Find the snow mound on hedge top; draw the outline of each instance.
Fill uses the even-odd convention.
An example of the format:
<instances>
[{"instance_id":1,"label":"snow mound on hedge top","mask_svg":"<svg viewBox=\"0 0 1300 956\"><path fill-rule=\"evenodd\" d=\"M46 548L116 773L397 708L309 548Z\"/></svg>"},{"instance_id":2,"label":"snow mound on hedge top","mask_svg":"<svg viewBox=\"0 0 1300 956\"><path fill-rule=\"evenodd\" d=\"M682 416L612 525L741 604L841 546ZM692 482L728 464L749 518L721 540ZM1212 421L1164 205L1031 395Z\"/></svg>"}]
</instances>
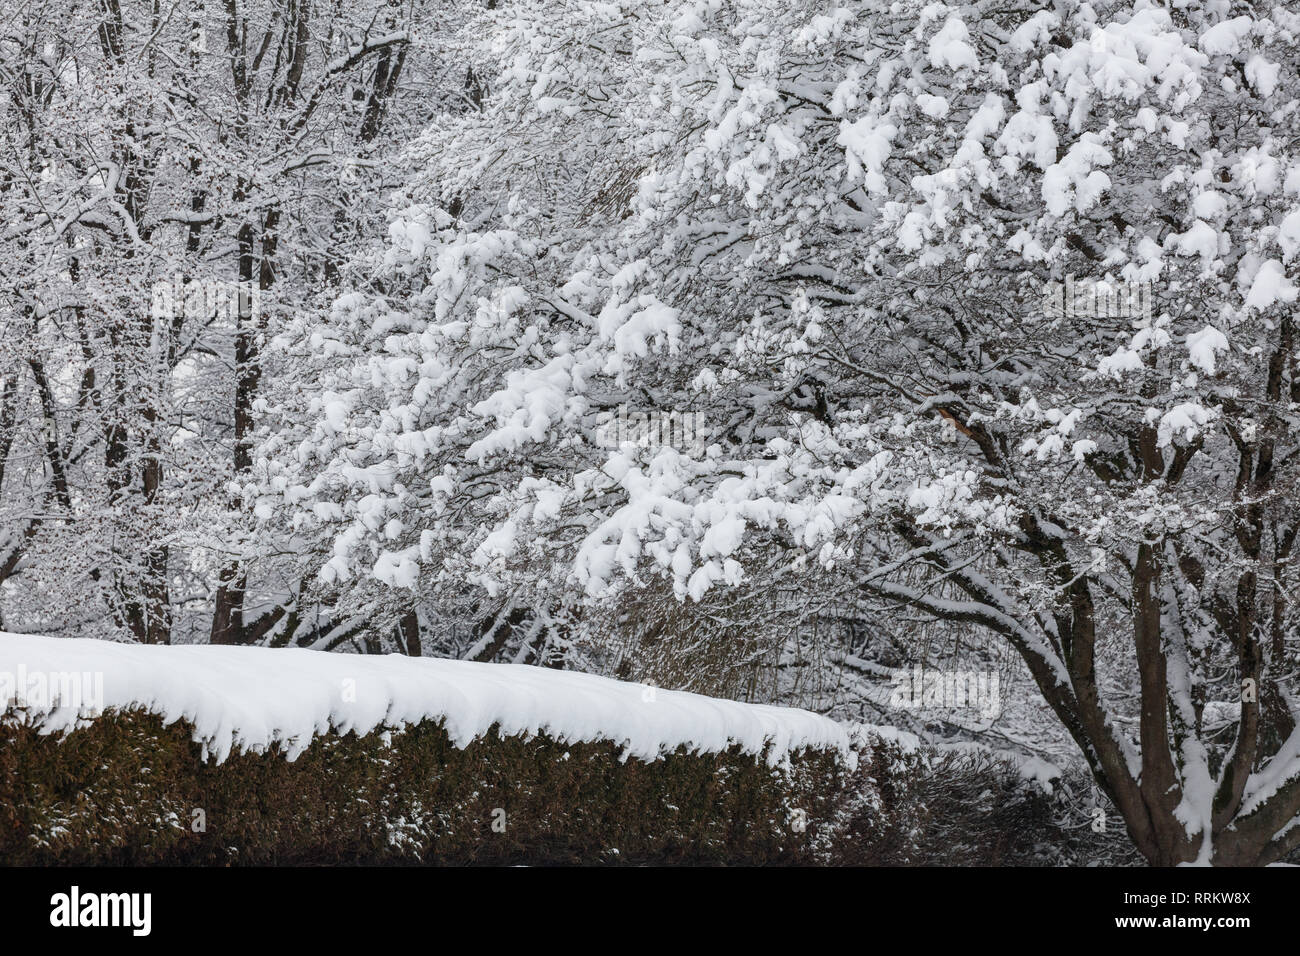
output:
<instances>
[{"instance_id":1,"label":"snow mound on hedge top","mask_svg":"<svg viewBox=\"0 0 1300 956\"><path fill-rule=\"evenodd\" d=\"M221 762L234 750L260 752L281 743L292 760L319 734L399 728L426 719L442 720L453 743L462 748L499 723L502 736L543 735L563 743L608 740L624 747L624 756L652 760L683 745L691 752L720 752L738 744L746 753L763 754L773 766L800 749L832 750L853 762L846 729L831 719L798 709L747 704L577 673L530 666L387 655L366 656L297 649L203 646L150 646L0 633L0 705L7 711L18 704L44 734L83 725L101 709L145 709L171 723L182 718L194 726L194 739ZM53 691L42 697L37 689L42 678L57 688L60 675L85 675L81 699L62 699Z\"/></svg>"}]
</instances>

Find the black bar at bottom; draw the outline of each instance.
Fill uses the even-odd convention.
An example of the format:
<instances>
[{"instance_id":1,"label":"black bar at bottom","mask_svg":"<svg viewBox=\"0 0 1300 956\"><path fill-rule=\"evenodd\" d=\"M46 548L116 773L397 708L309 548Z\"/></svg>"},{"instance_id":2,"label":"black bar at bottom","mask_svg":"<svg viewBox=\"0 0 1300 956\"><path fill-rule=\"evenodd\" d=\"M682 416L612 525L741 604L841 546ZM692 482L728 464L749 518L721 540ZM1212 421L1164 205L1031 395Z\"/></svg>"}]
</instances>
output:
<instances>
[{"instance_id":1,"label":"black bar at bottom","mask_svg":"<svg viewBox=\"0 0 1300 956\"><path fill-rule=\"evenodd\" d=\"M867 947L901 937L926 946L1017 938L1024 942L1099 938L1181 941L1195 935L1227 943L1258 930L1280 933L1294 921L1296 878L1286 867L1261 870L1162 869L699 869L671 868L549 869L323 868L129 869L0 869L0 915L10 944L29 936L48 942L215 945L224 942L300 945L399 947L408 936L434 947L471 944L499 947L514 939L533 948L547 941L603 945L636 943L697 947L705 939L733 945L750 938L769 948L779 936L791 936L807 945L849 934Z\"/></svg>"}]
</instances>

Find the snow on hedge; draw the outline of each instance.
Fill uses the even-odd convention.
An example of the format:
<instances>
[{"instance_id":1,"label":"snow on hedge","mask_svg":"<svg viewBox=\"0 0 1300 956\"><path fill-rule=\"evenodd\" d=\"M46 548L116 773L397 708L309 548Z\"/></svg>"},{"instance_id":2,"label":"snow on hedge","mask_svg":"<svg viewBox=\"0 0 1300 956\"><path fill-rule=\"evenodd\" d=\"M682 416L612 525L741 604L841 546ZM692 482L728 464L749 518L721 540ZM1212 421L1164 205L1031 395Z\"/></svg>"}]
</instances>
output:
<instances>
[{"instance_id":1,"label":"snow on hedge","mask_svg":"<svg viewBox=\"0 0 1300 956\"><path fill-rule=\"evenodd\" d=\"M46 734L70 729L109 709L143 708L170 723L183 719L194 726L194 739L221 762L235 749L257 751L282 743L292 760L321 733L395 729L427 719L442 720L453 743L462 748L499 723L502 736L543 734L564 744L607 739L621 745L626 756L652 760L683 745L692 752L719 752L737 744L747 753L764 753L773 766L800 749L833 750L852 761L847 731L831 719L798 709L747 704L579 673L528 666L387 655L365 656L296 649L208 646L150 646L0 633L0 702L6 711L16 706Z\"/></svg>"}]
</instances>

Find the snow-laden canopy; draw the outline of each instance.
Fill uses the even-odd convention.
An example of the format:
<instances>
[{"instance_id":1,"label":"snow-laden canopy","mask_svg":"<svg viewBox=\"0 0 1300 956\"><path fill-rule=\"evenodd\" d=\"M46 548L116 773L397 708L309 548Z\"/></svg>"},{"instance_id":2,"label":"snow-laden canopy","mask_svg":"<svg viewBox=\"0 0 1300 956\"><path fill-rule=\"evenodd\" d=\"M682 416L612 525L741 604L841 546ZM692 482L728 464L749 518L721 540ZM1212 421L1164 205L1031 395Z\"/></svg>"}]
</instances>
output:
<instances>
[{"instance_id":1,"label":"snow-laden canopy","mask_svg":"<svg viewBox=\"0 0 1300 956\"><path fill-rule=\"evenodd\" d=\"M847 595L1007 639L1153 862L1269 860L1300 844L1300 737L1293 697L1300 373L1294 313L1300 233L1300 162L1294 145L1300 18L1288 6L1083 2L790 4L773 0L537 4L493 12L481 31L501 71L481 112L433 126L410 150L414 179L361 286L283 339L295 370L276 396L278 423L244 493L264 520L313 543L321 589L433 600L467 583L550 612L659 589L691 608L741 586L777 586L815 567ZM610 442L608 422L635 414L702 416L704 437L676 442L634 431Z\"/></svg>"}]
</instances>

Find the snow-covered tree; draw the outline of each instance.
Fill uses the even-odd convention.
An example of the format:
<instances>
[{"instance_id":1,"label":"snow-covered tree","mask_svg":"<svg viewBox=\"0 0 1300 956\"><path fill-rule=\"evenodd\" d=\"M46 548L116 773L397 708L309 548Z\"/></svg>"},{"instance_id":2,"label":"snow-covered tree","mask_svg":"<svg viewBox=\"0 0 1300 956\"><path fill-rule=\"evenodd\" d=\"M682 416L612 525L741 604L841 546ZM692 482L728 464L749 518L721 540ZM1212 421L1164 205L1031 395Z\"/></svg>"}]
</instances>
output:
<instances>
[{"instance_id":1,"label":"snow-covered tree","mask_svg":"<svg viewBox=\"0 0 1300 956\"><path fill-rule=\"evenodd\" d=\"M245 535L246 511L226 486L250 466L265 336L338 275L378 210L387 166L406 122L417 130L442 104L427 93L459 88L464 67L442 61L437 28L465 15L437 0L414 7L383 0L356 5L265 2L85 3L77 0L2 3L0 130L0 266L6 278L0 317L0 582L6 627L59 633L102 632L105 612L123 637L141 641L251 639L280 618L297 585L278 582L274 558Z\"/></svg>"},{"instance_id":2,"label":"snow-covered tree","mask_svg":"<svg viewBox=\"0 0 1300 956\"><path fill-rule=\"evenodd\" d=\"M1296 657L1297 420L1300 383L1294 312L1300 231L1300 158L1291 132L1300 110L1300 18L1286 8L1234 3L995 3L554 2L487 13L483 58L500 62L483 111L437 123L410 151L414 173L369 284L337 300L328 321L301 326L282 343L299 367L275 399L284 428L268 439L255 474L262 523L315 543L322 586L363 591L394 614L414 601L436 604L471 587L549 615L582 613L655 588L689 607L724 589L799 580L810 566L867 605L881 600L1008 641L1151 862L1251 863L1279 858L1300 842L1300 743L1289 679Z\"/></svg>"}]
</instances>

